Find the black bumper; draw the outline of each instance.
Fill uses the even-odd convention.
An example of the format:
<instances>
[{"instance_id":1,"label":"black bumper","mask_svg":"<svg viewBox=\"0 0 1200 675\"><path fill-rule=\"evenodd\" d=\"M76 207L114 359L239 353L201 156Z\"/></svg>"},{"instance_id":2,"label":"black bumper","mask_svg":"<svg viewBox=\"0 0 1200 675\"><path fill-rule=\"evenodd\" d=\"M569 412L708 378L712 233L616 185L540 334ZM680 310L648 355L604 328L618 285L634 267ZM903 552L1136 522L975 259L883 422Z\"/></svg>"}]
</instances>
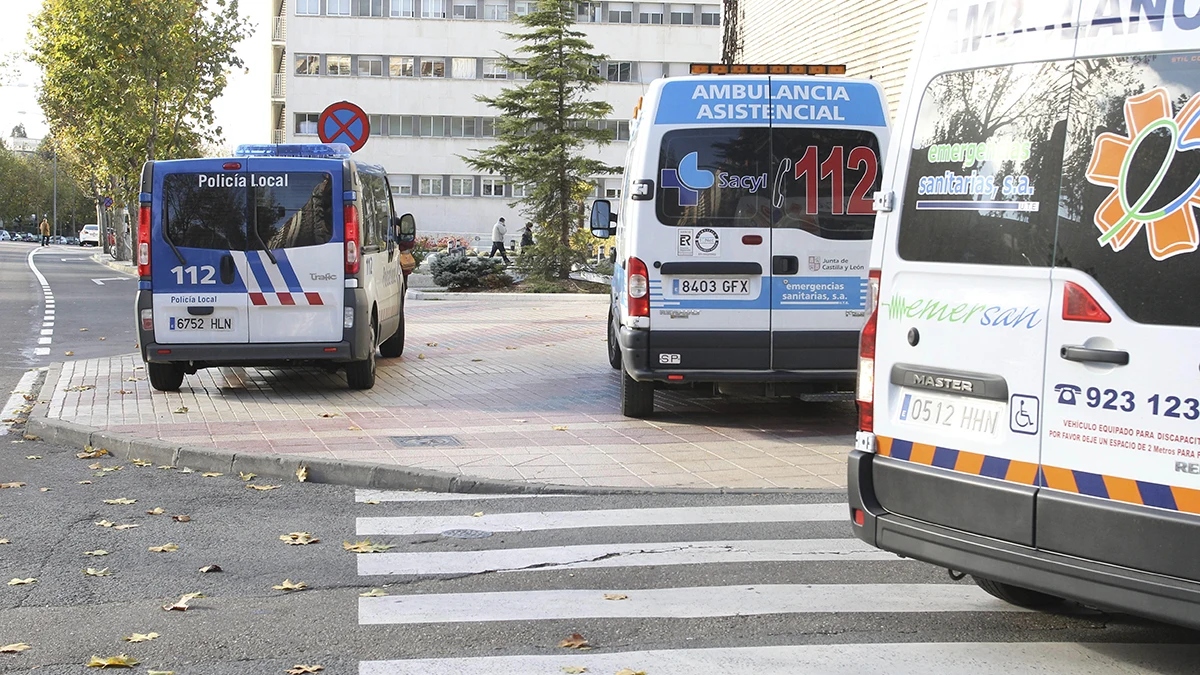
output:
<instances>
[{"instance_id":1,"label":"black bumper","mask_svg":"<svg viewBox=\"0 0 1200 675\"><path fill-rule=\"evenodd\" d=\"M874 463L876 455L855 450L848 457L848 500L851 511L858 509L864 513L864 525L852 525L856 536L868 544L897 554L950 569L1076 601L1088 605L1142 616L1200 630L1200 583L1179 578L1056 553L934 524L888 512L880 504L876 494ZM1087 536L1104 537L1104 531L1093 531Z\"/></svg>"}]
</instances>

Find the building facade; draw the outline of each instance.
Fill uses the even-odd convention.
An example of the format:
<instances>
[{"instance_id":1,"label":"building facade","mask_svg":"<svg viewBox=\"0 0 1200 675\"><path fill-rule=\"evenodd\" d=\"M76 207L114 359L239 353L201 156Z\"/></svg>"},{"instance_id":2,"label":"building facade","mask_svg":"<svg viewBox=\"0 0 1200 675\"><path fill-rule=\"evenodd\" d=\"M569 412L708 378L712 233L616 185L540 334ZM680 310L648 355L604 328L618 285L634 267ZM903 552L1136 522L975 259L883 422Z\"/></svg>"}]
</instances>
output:
<instances>
[{"instance_id":1,"label":"building facade","mask_svg":"<svg viewBox=\"0 0 1200 675\"><path fill-rule=\"evenodd\" d=\"M739 18L740 60L747 63L839 63L847 65L847 74L852 77L868 77L879 82L886 92L890 110L895 114L912 51L928 5L927 0L843 0L835 3L824 0L737 0Z\"/></svg>"},{"instance_id":2,"label":"building facade","mask_svg":"<svg viewBox=\"0 0 1200 675\"><path fill-rule=\"evenodd\" d=\"M496 111L477 101L476 96L493 96L522 81L504 70L500 54L516 56L517 44L503 35L523 28L510 20L533 9L537 0L273 0L275 12L273 31L272 125L274 142L318 142L317 118L328 105L345 100L355 103L369 115L371 137L355 157L387 168L398 211L413 213L422 235L464 235L486 248L495 219L505 216L511 240L518 237L524 221L519 209L507 205L522 195L522 186L509 183L503 176L483 175L469 168L463 157L494 143ZM721 5L632 2L577 2L577 26L606 60L596 65L606 81L592 95L613 105L612 117L602 123L614 132L615 142L594 150L594 157L616 167L623 164L632 112L649 82L658 77L684 75L690 63L717 61L721 45ZM595 195L618 196L620 176L597 176Z\"/></svg>"}]
</instances>

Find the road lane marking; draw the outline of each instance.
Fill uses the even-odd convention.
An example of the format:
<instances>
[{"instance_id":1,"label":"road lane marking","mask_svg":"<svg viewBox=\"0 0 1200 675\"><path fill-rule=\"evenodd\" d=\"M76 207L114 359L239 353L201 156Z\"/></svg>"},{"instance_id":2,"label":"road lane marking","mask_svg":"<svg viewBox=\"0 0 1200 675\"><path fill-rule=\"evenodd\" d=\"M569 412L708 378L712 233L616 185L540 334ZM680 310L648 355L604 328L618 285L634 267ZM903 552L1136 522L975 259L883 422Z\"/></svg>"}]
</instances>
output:
<instances>
[{"instance_id":1,"label":"road lane marking","mask_svg":"<svg viewBox=\"0 0 1200 675\"><path fill-rule=\"evenodd\" d=\"M357 489L355 493L355 501L361 503L369 501L392 502L416 502L482 500L561 497L578 498L583 495L565 494L483 494L449 493L406 491L395 491L368 489Z\"/></svg>"},{"instance_id":2,"label":"road lane marking","mask_svg":"<svg viewBox=\"0 0 1200 675\"><path fill-rule=\"evenodd\" d=\"M400 595L359 598L359 624L412 624L636 618L701 618L798 613L919 613L942 612L1025 612L1030 611L994 598L973 584L765 584L749 586L712 586L641 589L589 589ZM604 595L613 593L629 596L621 601L606 600Z\"/></svg>"},{"instance_id":3,"label":"road lane marking","mask_svg":"<svg viewBox=\"0 0 1200 675\"><path fill-rule=\"evenodd\" d=\"M127 281L132 280L132 277L115 277L113 278L95 278L91 279L92 282L102 286L105 285L104 282L109 281Z\"/></svg>"},{"instance_id":4,"label":"road lane marking","mask_svg":"<svg viewBox=\"0 0 1200 675\"><path fill-rule=\"evenodd\" d=\"M23 374L5 405L0 411L0 419L17 419L18 411L31 403L24 396L29 395L34 395L33 386L39 371L31 370ZM11 423L4 423L0 432L0 436L9 433Z\"/></svg>"},{"instance_id":5,"label":"road lane marking","mask_svg":"<svg viewBox=\"0 0 1200 675\"><path fill-rule=\"evenodd\" d=\"M494 571L511 571L630 567L724 563L848 561L881 561L900 560L897 555L869 546L856 538L834 539L734 540L642 543L619 542L607 544L443 552L391 552L357 557L359 575L422 575L475 574Z\"/></svg>"},{"instance_id":6,"label":"road lane marking","mask_svg":"<svg viewBox=\"0 0 1200 675\"><path fill-rule=\"evenodd\" d=\"M468 516L362 517L356 519L357 535L400 535L431 534L453 529L475 529L493 532L517 532L542 530L614 527L703 525L760 522L791 522L846 521L850 517L846 503L829 504L804 504L691 507L486 514L479 517Z\"/></svg>"}]
</instances>

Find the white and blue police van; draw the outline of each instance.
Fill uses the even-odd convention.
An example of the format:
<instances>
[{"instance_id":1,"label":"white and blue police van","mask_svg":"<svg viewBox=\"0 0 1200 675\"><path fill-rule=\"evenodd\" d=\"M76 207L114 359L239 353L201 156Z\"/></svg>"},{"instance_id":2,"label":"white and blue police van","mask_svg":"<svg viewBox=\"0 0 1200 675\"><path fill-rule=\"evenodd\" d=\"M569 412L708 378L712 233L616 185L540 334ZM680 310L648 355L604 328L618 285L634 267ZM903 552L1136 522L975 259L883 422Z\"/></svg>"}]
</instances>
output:
<instances>
[{"instance_id":1,"label":"white and blue police van","mask_svg":"<svg viewBox=\"0 0 1200 675\"><path fill-rule=\"evenodd\" d=\"M862 333L857 447L848 460L848 502L856 536L883 549L971 575L982 589L1013 604L1045 608L1071 601L1200 628L1200 301L1200 6L1197 2L1109 2L1105 0L934 0L916 49L888 156L871 259L871 315Z\"/></svg>"},{"instance_id":2,"label":"white and blue police van","mask_svg":"<svg viewBox=\"0 0 1200 675\"><path fill-rule=\"evenodd\" d=\"M608 325L608 354L611 367L621 370L621 410L626 416L643 417L653 413L655 388L676 385L712 386L722 394L787 395L813 399L853 398L859 332L866 318L868 257L874 225L873 197L880 180L880 150L889 142L885 95L875 82L844 77L845 67L820 65L692 65L692 76L654 80L634 115L618 216L606 199L593 203L590 229L599 238L615 237L612 299Z\"/></svg>"},{"instance_id":3,"label":"white and blue police van","mask_svg":"<svg viewBox=\"0 0 1200 675\"><path fill-rule=\"evenodd\" d=\"M136 304L140 347L152 387L162 391L179 390L185 375L211 366L283 366L316 363L332 369L344 368L350 388L370 389L375 381L377 349L384 357L400 356L404 347L404 298L406 281L401 259L416 237L412 215L397 216L384 168L353 160L345 144L241 145L233 158L148 161L142 170L136 254L139 282Z\"/></svg>"}]
</instances>

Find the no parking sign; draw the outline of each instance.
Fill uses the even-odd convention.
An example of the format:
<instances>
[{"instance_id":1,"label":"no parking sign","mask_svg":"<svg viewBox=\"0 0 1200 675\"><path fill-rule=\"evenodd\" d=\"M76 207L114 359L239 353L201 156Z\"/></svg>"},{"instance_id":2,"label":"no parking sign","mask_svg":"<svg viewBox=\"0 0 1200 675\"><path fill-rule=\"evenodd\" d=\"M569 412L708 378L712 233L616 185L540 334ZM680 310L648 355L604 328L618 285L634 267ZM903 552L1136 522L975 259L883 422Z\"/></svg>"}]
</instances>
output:
<instances>
[{"instance_id":1,"label":"no parking sign","mask_svg":"<svg viewBox=\"0 0 1200 675\"><path fill-rule=\"evenodd\" d=\"M347 101L342 101L329 106L320 114L318 122L318 135L323 143L345 143L353 153L358 151L365 145L370 133L369 122L366 114L360 107Z\"/></svg>"}]
</instances>

